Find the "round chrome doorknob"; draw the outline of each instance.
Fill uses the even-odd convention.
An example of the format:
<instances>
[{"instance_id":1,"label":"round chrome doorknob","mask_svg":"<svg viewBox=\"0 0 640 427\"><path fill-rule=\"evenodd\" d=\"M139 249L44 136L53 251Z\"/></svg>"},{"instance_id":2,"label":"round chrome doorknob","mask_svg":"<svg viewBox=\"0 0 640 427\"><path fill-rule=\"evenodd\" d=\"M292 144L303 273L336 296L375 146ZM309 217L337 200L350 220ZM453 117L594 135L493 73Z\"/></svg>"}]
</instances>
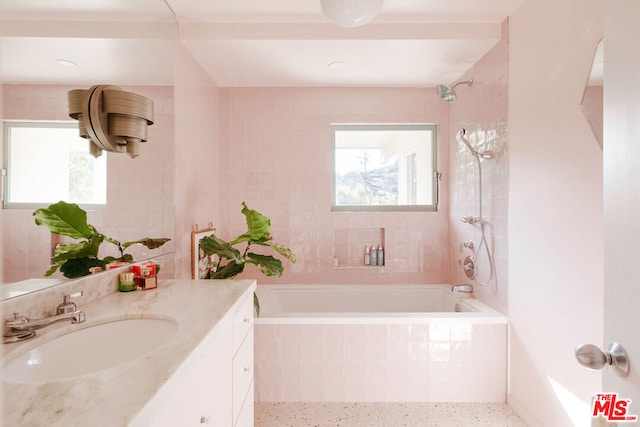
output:
<instances>
[{"instance_id":1,"label":"round chrome doorknob","mask_svg":"<svg viewBox=\"0 0 640 427\"><path fill-rule=\"evenodd\" d=\"M575 356L579 363L588 368L593 369L601 369L607 365L611 366L615 373L624 379L628 374L630 369L628 356L623 346L616 342L612 342L605 353L598 347L592 344L582 344L577 346L575 350Z\"/></svg>"},{"instance_id":2,"label":"round chrome doorknob","mask_svg":"<svg viewBox=\"0 0 640 427\"><path fill-rule=\"evenodd\" d=\"M592 344L582 344L577 346L575 350L575 356L579 363L588 368L598 370L596 369L601 369L608 363L608 359L603 351L598 347Z\"/></svg>"}]
</instances>

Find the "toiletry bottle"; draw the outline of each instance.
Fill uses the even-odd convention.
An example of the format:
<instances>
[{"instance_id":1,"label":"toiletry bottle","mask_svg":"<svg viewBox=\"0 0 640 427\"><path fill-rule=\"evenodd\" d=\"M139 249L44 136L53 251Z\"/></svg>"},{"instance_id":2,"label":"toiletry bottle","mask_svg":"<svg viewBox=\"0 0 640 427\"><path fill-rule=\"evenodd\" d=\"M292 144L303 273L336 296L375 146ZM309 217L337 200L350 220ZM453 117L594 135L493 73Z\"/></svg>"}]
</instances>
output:
<instances>
[{"instance_id":1,"label":"toiletry bottle","mask_svg":"<svg viewBox=\"0 0 640 427\"><path fill-rule=\"evenodd\" d=\"M370 265L374 265L373 266L377 265L378 261L378 252L373 245L371 245L370 256Z\"/></svg>"},{"instance_id":2,"label":"toiletry bottle","mask_svg":"<svg viewBox=\"0 0 640 427\"><path fill-rule=\"evenodd\" d=\"M370 265L371 263L371 253L370 255L371 246L367 245L365 247L364 261L364 265Z\"/></svg>"},{"instance_id":3,"label":"toiletry bottle","mask_svg":"<svg viewBox=\"0 0 640 427\"><path fill-rule=\"evenodd\" d=\"M377 265L383 266L384 264L384 250L381 245L379 245L377 251Z\"/></svg>"},{"instance_id":4,"label":"toiletry bottle","mask_svg":"<svg viewBox=\"0 0 640 427\"><path fill-rule=\"evenodd\" d=\"M123 292L136 291L136 284L134 280L134 273L130 272L124 273L119 274L119 291Z\"/></svg>"}]
</instances>

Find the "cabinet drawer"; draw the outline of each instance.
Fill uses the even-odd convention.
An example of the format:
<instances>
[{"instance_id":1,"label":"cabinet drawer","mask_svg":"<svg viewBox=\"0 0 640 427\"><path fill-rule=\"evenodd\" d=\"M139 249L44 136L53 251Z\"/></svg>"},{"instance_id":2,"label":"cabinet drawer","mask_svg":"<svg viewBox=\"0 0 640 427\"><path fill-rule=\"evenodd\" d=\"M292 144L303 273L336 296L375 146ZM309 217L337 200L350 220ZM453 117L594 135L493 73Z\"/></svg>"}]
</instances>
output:
<instances>
[{"instance_id":1,"label":"cabinet drawer","mask_svg":"<svg viewBox=\"0 0 640 427\"><path fill-rule=\"evenodd\" d=\"M250 387L253 382L254 375L253 372L254 365L253 356L253 329L251 328L233 360L233 391L232 395L233 407L233 419L235 424L237 420Z\"/></svg>"},{"instance_id":2,"label":"cabinet drawer","mask_svg":"<svg viewBox=\"0 0 640 427\"><path fill-rule=\"evenodd\" d=\"M246 335L253 324L253 292L247 292L237 303L235 312L233 318L233 348L234 354L238 350Z\"/></svg>"},{"instance_id":3,"label":"cabinet drawer","mask_svg":"<svg viewBox=\"0 0 640 427\"><path fill-rule=\"evenodd\" d=\"M253 400L254 389L253 387L254 383L252 382L244 403L242 406L240 414L234 426L235 427L254 427L254 398Z\"/></svg>"}]
</instances>

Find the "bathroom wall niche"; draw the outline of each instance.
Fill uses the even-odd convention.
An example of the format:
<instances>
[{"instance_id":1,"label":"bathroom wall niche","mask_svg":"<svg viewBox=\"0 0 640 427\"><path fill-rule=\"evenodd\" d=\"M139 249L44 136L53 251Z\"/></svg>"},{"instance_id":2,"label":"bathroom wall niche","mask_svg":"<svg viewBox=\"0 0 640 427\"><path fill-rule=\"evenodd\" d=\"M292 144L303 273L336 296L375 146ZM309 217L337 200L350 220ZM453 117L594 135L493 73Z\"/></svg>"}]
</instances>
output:
<instances>
[{"instance_id":1,"label":"bathroom wall niche","mask_svg":"<svg viewBox=\"0 0 640 427\"><path fill-rule=\"evenodd\" d=\"M365 251L365 247L369 245L376 248L380 245L384 250L386 260L385 228L362 228L344 229L338 228L334 230L334 267L342 269L349 268L363 268L382 267L378 266L365 265L364 261Z\"/></svg>"}]
</instances>

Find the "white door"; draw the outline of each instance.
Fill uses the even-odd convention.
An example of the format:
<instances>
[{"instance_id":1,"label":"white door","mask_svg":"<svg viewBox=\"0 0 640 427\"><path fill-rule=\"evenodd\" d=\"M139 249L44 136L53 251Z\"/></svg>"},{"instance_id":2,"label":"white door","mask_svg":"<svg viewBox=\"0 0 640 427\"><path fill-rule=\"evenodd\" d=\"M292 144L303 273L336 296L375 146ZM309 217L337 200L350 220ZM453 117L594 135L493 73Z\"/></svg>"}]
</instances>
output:
<instances>
[{"instance_id":1,"label":"white door","mask_svg":"<svg viewBox=\"0 0 640 427\"><path fill-rule=\"evenodd\" d=\"M637 22L640 15L640 2L636 0L606 0L605 7L604 64L604 190L605 216L605 255L604 340L605 346L614 341L623 345L629 355L630 371L626 378L620 378L609 368L603 369L603 393L617 393L617 399L632 399L626 414L637 415L640 425L640 27ZM618 425L634 425L624 423Z\"/></svg>"}]
</instances>

